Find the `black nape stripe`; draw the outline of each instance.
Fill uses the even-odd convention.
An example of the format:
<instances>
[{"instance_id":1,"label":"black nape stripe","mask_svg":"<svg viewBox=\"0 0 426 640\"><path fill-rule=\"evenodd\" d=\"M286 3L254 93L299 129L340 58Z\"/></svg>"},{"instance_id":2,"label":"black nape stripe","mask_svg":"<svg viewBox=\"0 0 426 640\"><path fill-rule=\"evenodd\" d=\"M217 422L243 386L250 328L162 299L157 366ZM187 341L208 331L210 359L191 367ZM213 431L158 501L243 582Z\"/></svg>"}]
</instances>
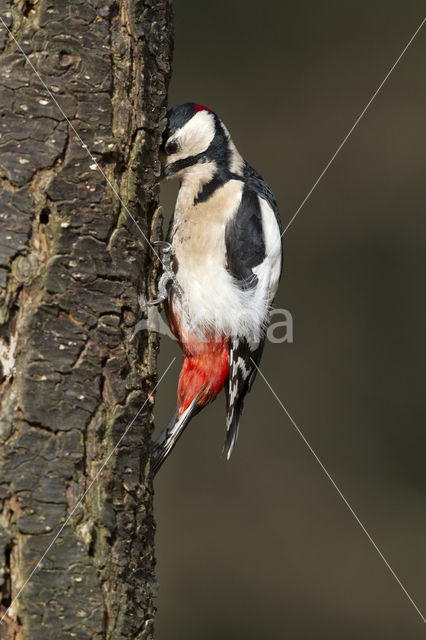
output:
<instances>
[{"instance_id":1,"label":"black nape stripe","mask_svg":"<svg viewBox=\"0 0 426 640\"><path fill-rule=\"evenodd\" d=\"M204 184L202 189L194 200L194 205L205 202L214 194L217 189L221 187L230 180L236 180L243 181L243 177L224 169L219 169L208 183Z\"/></svg>"},{"instance_id":2,"label":"black nape stripe","mask_svg":"<svg viewBox=\"0 0 426 640\"><path fill-rule=\"evenodd\" d=\"M202 189L199 193L194 199L194 205L196 205L207 201L213 194L216 190L224 184L224 180L219 177L219 175L215 175L210 182L204 184Z\"/></svg>"},{"instance_id":3,"label":"black nape stripe","mask_svg":"<svg viewBox=\"0 0 426 640\"><path fill-rule=\"evenodd\" d=\"M230 171L229 167L231 159L229 145L229 141L221 122L217 115L213 113L215 124L215 134L213 139L208 148L204 154L206 161L210 161L216 164L217 169L211 181L205 184L198 195L194 200L194 205L207 201L213 195L215 191L229 181L233 179L242 181L243 177Z\"/></svg>"}]
</instances>

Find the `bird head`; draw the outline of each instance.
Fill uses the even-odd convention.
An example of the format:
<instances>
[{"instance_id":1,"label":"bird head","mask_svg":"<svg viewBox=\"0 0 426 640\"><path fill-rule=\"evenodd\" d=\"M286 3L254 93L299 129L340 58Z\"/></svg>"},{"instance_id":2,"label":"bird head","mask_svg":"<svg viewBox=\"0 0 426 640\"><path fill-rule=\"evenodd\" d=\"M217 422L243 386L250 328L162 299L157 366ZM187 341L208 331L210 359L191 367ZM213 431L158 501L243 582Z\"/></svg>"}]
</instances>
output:
<instances>
[{"instance_id":1,"label":"bird head","mask_svg":"<svg viewBox=\"0 0 426 640\"><path fill-rule=\"evenodd\" d=\"M226 128L217 115L210 109L199 104L189 102L171 108L167 114L167 124L163 137L160 153L160 157L162 168L161 177L166 179L176 177L182 181L186 175L204 172L214 176L218 171L226 169L235 173L242 171L243 162L234 145Z\"/></svg>"}]
</instances>

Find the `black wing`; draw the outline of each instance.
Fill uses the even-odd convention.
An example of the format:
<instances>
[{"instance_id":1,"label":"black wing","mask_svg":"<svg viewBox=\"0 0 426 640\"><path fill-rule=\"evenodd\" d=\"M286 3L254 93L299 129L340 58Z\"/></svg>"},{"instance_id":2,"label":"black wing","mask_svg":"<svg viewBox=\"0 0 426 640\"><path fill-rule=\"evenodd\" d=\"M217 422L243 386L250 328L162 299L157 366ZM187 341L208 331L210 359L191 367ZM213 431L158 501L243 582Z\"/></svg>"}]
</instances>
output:
<instances>
[{"instance_id":1,"label":"black wing","mask_svg":"<svg viewBox=\"0 0 426 640\"><path fill-rule=\"evenodd\" d=\"M250 184L245 184L240 205L236 214L227 225L225 232L225 240L227 259L227 268L234 277L238 285L243 289L255 288L258 280L253 268L261 264L265 258L266 253L262 222L262 214L258 194ZM229 359L229 378L228 383L225 387L226 399L226 432L224 449L229 460L238 435L238 426L244 403L245 396L252 386L256 373L256 369L252 361L259 363L264 344L264 337L249 342L246 337L237 337L230 338L228 347Z\"/></svg>"},{"instance_id":2,"label":"black wing","mask_svg":"<svg viewBox=\"0 0 426 640\"><path fill-rule=\"evenodd\" d=\"M244 289L257 287L258 277L252 270L256 267L270 269L266 253L262 214L261 198L268 204L274 215L277 222L276 233L279 240L282 229L277 206L272 191L257 172L248 165L244 166L244 184L241 201L237 213L228 223L225 230L225 240L227 259L227 268L234 277L239 287ZM227 387L225 387L227 408L225 448L228 459L237 440L239 420L243 409L245 396L252 386L262 354L265 340L264 333L256 339L248 339L242 336L233 336L229 342L229 378Z\"/></svg>"},{"instance_id":3,"label":"black wing","mask_svg":"<svg viewBox=\"0 0 426 640\"><path fill-rule=\"evenodd\" d=\"M242 288L255 286L257 278L252 269L263 261L265 257L265 247L262 223L262 215L258 195L245 185L242 194L241 202L236 214L227 224L225 231L225 240L227 260L227 268Z\"/></svg>"},{"instance_id":4,"label":"black wing","mask_svg":"<svg viewBox=\"0 0 426 640\"><path fill-rule=\"evenodd\" d=\"M253 168L246 164L244 168L244 184L241 201L236 214L228 223L225 230L225 240L227 259L227 268L242 288L256 286L257 278L252 269L262 263L266 256L265 242L263 230L262 213L259 197L265 200L274 214L280 237L282 233L282 227L277 205L273 193L267 184Z\"/></svg>"},{"instance_id":5,"label":"black wing","mask_svg":"<svg viewBox=\"0 0 426 640\"><path fill-rule=\"evenodd\" d=\"M266 200L274 213L279 229L281 236L282 232L282 226L277 204L273 193L269 186L263 179L260 174L255 171L251 166L246 163L244 169L244 179L245 185L259 196Z\"/></svg>"}]
</instances>

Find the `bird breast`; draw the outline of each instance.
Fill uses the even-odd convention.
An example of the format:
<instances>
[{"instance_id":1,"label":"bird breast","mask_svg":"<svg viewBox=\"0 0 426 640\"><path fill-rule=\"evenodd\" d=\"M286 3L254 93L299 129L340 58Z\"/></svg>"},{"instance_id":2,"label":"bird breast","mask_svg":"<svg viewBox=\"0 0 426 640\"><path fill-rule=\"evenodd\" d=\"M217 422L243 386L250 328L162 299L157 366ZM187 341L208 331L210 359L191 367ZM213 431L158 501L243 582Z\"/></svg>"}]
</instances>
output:
<instances>
[{"instance_id":1,"label":"bird breast","mask_svg":"<svg viewBox=\"0 0 426 640\"><path fill-rule=\"evenodd\" d=\"M200 336L223 335L229 337L233 335L243 335L259 328L255 327L250 309L253 292L243 292L226 268L225 228L228 221L235 213L241 201L243 182L236 180L232 180L217 189L207 201L194 204L194 191L183 183L177 199L172 232L172 241L177 261L176 277L183 291L183 296L173 296L173 313L187 334Z\"/></svg>"}]
</instances>

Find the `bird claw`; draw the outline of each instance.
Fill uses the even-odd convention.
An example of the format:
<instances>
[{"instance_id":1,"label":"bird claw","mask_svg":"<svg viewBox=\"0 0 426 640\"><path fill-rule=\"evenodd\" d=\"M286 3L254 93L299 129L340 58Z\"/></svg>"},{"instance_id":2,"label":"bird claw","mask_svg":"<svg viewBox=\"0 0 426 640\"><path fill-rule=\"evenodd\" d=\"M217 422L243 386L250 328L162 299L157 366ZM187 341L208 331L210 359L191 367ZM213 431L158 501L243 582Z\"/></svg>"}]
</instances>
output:
<instances>
[{"instance_id":1,"label":"bird claw","mask_svg":"<svg viewBox=\"0 0 426 640\"><path fill-rule=\"evenodd\" d=\"M158 289L159 296L153 300L146 302L147 306L151 307L159 304L165 301L168 296L168 289L172 286L177 293L181 294L182 290L175 276L171 263L175 253L174 249L170 243L165 241L156 241L152 244L162 249L162 258L161 260L164 270L159 282Z\"/></svg>"}]
</instances>

